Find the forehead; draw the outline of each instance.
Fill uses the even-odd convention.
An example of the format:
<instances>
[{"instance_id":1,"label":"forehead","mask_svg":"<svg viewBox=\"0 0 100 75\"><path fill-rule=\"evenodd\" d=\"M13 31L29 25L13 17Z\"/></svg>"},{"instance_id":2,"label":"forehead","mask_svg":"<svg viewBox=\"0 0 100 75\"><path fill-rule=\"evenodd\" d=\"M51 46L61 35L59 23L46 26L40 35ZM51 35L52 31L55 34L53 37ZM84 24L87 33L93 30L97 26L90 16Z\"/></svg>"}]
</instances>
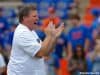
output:
<instances>
[{"instance_id":1,"label":"forehead","mask_svg":"<svg viewBox=\"0 0 100 75\"><path fill-rule=\"evenodd\" d=\"M37 10L31 10L29 13L29 15L34 15L32 16L38 15Z\"/></svg>"}]
</instances>

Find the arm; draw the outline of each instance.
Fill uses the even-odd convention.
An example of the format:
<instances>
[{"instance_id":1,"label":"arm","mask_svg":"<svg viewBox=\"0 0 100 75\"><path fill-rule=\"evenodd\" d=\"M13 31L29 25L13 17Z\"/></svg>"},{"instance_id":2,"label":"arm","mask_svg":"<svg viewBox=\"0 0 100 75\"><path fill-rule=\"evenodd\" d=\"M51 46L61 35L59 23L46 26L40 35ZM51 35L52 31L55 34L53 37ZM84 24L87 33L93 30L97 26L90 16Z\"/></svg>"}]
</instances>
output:
<instances>
[{"instance_id":1,"label":"arm","mask_svg":"<svg viewBox=\"0 0 100 75\"><path fill-rule=\"evenodd\" d=\"M6 65L3 57L0 53L0 74L4 73L6 70Z\"/></svg>"},{"instance_id":2,"label":"arm","mask_svg":"<svg viewBox=\"0 0 100 75\"><path fill-rule=\"evenodd\" d=\"M50 51L51 53L53 49L56 41L56 40L55 36L54 38L51 36L47 36L44 41L43 40L42 46L38 53L37 52L36 57L48 56L50 53Z\"/></svg>"},{"instance_id":3,"label":"arm","mask_svg":"<svg viewBox=\"0 0 100 75\"><path fill-rule=\"evenodd\" d=\"M85 37L84 35L85 39L84 50L86 52L88 52L90 44L91 34L91 32L87 29L83 30L87 32L87 33L84 32Z\"/></svg>"},{"instance_id":4,"label":"arm","mask_svg":"<svg viewBox=\"0 0 100 75\"><path fill-rule=\"evenodd\" d=\"M90 43L89 39L87 39L85 40L85 44L84 51L87 52L88 52L89 47Z\"/></svg>"},{"instance_id":5,"label":"arm","mask_svg":"<svg viewBox=\"0 0 100 75\"><path fill-rule=\"evenodd\" d=\"M67 48L67 55L68 61L72 56L72 46L70 42L69 41Z\"/></svg>"},{"instance_id":6,"label":"arm","mask_svg":"<svg viewBox=\"0 0 100 75\"><path fill-rule=\"evenodd\" d=\"M0 74L4 73L6 71L6 67L1 67L0 70Z\"/></svg>"}]
</instances>

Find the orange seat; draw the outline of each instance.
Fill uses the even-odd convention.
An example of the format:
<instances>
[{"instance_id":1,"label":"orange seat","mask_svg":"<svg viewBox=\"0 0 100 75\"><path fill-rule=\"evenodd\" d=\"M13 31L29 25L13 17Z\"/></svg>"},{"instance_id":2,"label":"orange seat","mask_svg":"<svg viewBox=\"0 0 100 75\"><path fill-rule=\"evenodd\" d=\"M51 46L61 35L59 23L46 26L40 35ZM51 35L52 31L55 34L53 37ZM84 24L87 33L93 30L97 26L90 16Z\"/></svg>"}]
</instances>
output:
<instances>
[{"instance_id":1,"label":"orange seat","mask_svg":"<svg viewBox=\"0 0 100 75\"><path fill-rule=\"evenodd\" d=\"M90 13L86 13L83 17L83 23L87 25L91 25L94 19L94 16Z\"/></svg>"},{"instance_id":2,"label":"orange seat","mask_svg":"<svg viewBox=\"0 0 100 75\"><path fill-rule=\"evenodd\" d=\"M87 7L85 13L86 13L83 17L83 23L86 25L92 25L92 23L94 19L94 17L91 13L91 9L98 8L96 9L100 8L100 0L90 0L90 3Z\"/></svg>"},{"instance_id":3,"label":"orange seat","mask_svg":"<svg viewBox=\"0 0 100 75\"><path fill-rule=\"evenodd\" d=\"M87 26L91 26L93 22L92 20L83 20L83 23L81 23Z\"/></svg>"},{"instance_id":4,"label":"orange seat","mask_svg":"<svg viewBox=\"0 0 100 75\"><path fill-rule=\"evenodd\" d=\"M94 18L94 16L90 13L86 13L83 18L83 19L88 20L93 20Z\"/></svg>"},{"instance_id":5,"label":"orange seat","mask_svg":"<svg viewBox=\"0 0 100 75\"><path fill-rule=\"evenodd\" d=\"M92 10L90 9L98 8L96 9L100 8L100 5L91 4L86 7L86 12L90 12Z\"/></svg>"},{"instance_id":6,"label":"orange seat","mask_svg":"<svg viewBox=\"0 0 100 75\"><path fill-rule=\"evenodd\" d=\"M67 67L68 67L68 61L64 59L62 59L61 58L60 63L59 75L70 75L70 74Z\"/></svg>"},{"instance_id":7,"label":"orange seat","mask_svg":"<svg viewBox=\"0 0 100 75\"><path fill-rule=\"evenodd\" d=\"M90 0L90 4L93 4L100 5L100 0Z\"/></svg>"}]
</instances>

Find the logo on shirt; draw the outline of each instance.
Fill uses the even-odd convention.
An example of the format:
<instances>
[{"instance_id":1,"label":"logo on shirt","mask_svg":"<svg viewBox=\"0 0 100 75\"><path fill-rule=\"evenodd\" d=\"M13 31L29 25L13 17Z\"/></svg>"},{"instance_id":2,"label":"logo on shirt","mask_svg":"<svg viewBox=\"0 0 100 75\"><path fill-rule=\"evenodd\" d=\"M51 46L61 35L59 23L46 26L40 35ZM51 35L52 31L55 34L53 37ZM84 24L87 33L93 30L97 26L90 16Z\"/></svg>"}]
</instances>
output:
<instances>
[{"instance_id":1,"label":"logo on shirt","mask_svg":"<svg viewBox=\"0 0 100 75\"><path fill-rule=\"evenodd\" d=\"M73 36L74 39L78 39L81 38L82 34L82 32L73 32L72 36Z\"/></svg>"},{"instance_id":2,"label":"logo on shirt","mask_svg":"<svg viewBox=\"0 0 100 75\"><path fill-rule=\"evenodd\" d=\"M37 42L40 43L41 42L40 39L37 39Z\"/></svg>"}]
</instances>

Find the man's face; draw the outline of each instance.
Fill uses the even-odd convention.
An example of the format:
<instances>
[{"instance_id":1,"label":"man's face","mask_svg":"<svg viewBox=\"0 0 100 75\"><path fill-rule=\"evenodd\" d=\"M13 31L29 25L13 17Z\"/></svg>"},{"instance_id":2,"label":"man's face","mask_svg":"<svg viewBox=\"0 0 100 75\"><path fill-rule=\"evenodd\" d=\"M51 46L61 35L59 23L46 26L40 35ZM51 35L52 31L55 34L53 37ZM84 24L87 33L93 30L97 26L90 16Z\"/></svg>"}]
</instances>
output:
<instances>
[{"instance_id":1,"label":"man's face","mask_svg":"<svg viewBox=\"0 0 100 75\"><path fill-rule=\"evenodd\" d=\"M55 14L53 13L48 15L51 15L49 17L50 19L54 19L55 18Z\"/></svg>"},{"instance_id":2,"label":"man's face","mask_svg":"<svg viewBox=\"0 0 100 75\"><path fill-rule=\"evenodd\" d=\"M78 20L76 19L71 19L71 21L72 25L77 26L78 24Z\"/></svg>"},{"instance_id":3,"label":"man's face","mask_svg":"<svg viewBox=\"0 0 100 75\"><path fill-rule=\"evenodd\" d=\"M37 24L38 19L38 15L37 11L33 10L35 11L30 11L29 16L28 14L27 20L29 23L35 25L33 24Z\"/></svg>"}]
</instances>

